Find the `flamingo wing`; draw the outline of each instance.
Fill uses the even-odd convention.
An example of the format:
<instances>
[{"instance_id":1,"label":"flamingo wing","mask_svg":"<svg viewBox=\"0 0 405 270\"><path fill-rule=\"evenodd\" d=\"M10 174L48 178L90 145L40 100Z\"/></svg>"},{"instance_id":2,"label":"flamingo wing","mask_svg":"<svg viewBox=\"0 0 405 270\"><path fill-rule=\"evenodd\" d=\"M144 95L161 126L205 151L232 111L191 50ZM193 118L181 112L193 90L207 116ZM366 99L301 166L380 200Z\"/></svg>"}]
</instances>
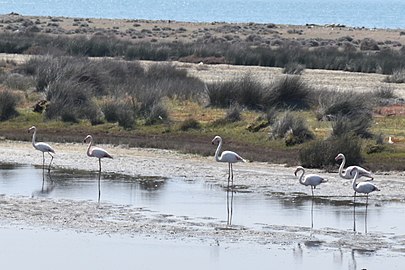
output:
<instances>
[{"instance_id":1,"label":"flamingo wing","mask_svg":"<svg viewBox=\"0 0 405 270\"><path fill-rule=\"evenodd\" d=\"M220 159L223 162L233 163L240 162L245 162L245 160L240 156L236 153L232 151L225 151L223 152L222 153Z\"/></svg>"},{"instance_id":2,"label":"flamingo wing","mask_svg":"<svg viewBox=\"0 0 405 270\"><path fill-rule=\"evenodd\" d=\"M375 185L369 182L361 182L356 185L356 192L360 193L364 193L366 194L370 193L374 191L380 191Z\"/></svg>"},{"instance_id":3,"label":"flamingo wing","mask_svg":"<svg viewBox=\"0 0 405 270\"><path fill-rule=\"evenodd\" d=\"M40 143L36 143L35 146L36 149L43 152L50 152L55 153L54 149L48 144L47 143L39 142Z\"/></svg>"},{"instance_id":4,"label":"flamingo wing","mask_svg":"<svg viewBox=\"0 0 405 270\"><path fill-rule=\"evenodd\" d=\"M371 172L359 166L350 166L346 168L346 174L350 176L350 178L353 178L355 175L355 171L354 173L353 169L357 169L359 173L359 177L363 176L372 177L371 174Z\"/></svg>"},{"instance_id":5,"label":"flamingo wing","mask_svg":"<svg viewBox=\"0 0 405 270\"><path fill-rule=\"evenodd\" d=\"M318 175L314 174L309 174L305 176L304 184L305 183L307 184L305 185L310 185L315 187L316 186L324 182L326 182L326 179Z\"/></svg>"},{"instance_id":6,"label":"flamingo wing","mask_svg":"<svg viewBox=\"0 0 405 270\"><path fill-rule=\"evenodd\" d=\"M101 148L97 147L93 147L91 150L91 156L99 158L113 158L107 151Z\"/></svg>"}]
</instances>

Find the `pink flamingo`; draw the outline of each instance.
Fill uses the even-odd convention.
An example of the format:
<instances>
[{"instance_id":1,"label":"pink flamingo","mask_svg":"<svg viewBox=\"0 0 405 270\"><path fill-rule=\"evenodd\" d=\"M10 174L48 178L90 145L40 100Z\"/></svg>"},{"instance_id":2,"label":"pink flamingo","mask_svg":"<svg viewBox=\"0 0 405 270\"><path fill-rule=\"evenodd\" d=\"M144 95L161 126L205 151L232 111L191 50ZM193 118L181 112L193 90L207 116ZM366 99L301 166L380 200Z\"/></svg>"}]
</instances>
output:
<instances>
[{"instance_id":1,"label":"pink flamingo","mask_svg":"<svg viewBox=\"0 0 405 270\"><path fill-rule=\"evenodd\" d=\"M99 195L98 199L100 202L101 191L100 187L101 167L101 159L104 158L113 158L107 151L101 148L97 147L92 147L93 143L93 139L91 135L87 135L85 139L84 138L84 143L87 143L88 139L90 142L87 149L87 156L91 157L95 157L98 158L99 162L99 179L98 183Z\"/></svg>"},{"instance_id":2,"label":"pink flamingo","mask_svg":"<svg viewBox=\"0 0 405 270\"><path fill-rule=\"evenodd\" d=\"M346 168L344 172L343 173L344 166L346 162L346 158L345 158L344 154L340 153L335 157L336 162L337 161L341 159L342 159L342 162L339 168L339 176L345 179L353 179L353 178L355 174L353 170L354 169L356 168L358 172L359 176L357 177L366 177L370 178L369 181L373 180L374 179L371 172L359 166L350 166Z\"/></svg>"},{"instance_id":3,"label":"pink flamingo","mask_svg":"<svg viewBox=\"0 0 405 270\"><path fill-rule=\"evenodd\" d=\"M381 191L375 185L369 182L366 182L356 183L356 179L360 178L360 170L357 168L355 168L351 171L355 174L354 175L352 182L352 186L354 191L354 202L353 200L354 208L354 231L356 231L355 218L355 207L356 193L361 193L366 194L366 213L365 218L367 218L367 213L368 199L369 193L376 191Z\"/></svg>"},{"instance_id":4,"label":"pink flamingo","mask_svg":"<svg viewBox=\"0 0 405 270\"><path fill-rule=\"evenodd\" d=\"M36 131L37 131L35 125L28 129L28 133L30 133L33 129L32 143L33 147L37 150L41 151L43 155L43 170L45 161L44 153L46 152L51 156L51 160L49 165L48 168L48 172L50 171L52 162L54 157L53 156L51 153L55 153L54 149L48 144L47 143L39 142L37 143L35 142L36 138Z\"/></svg>"},{"instance_id":5,"label":"pink flamingo","mask_svg":"<svg viewBox=\"0 0 405 270\"><path fill-rule=\"evenodd\" d=\"M234 163L241 162L246 162L246 160L236 153L231 151L223 151L219 157L219 152L221 151L222 145L223 142L221 137L216 135L212 141L212 144L218 143L218 146L215 153L215 160L218 162L227 162L228 164L228 188L229 190L229 186L230 178L232 181L232 186L233 184L233 168L232 164Z\"/></svg>"},{"instance_id":6,"label":"pink flamingo","mask_svg":"<svg viewBox=\"0 0 405 270\"><path fill-rule=\"evenodd\" d=\"M305 169L303 168L304 167L298 166L294 173L296 177L299 171L302 171L302 173L300 177L299 176L299 181L302 185L309 186L307 185L311 186L312 198L314 195L313 189L314 189L319 185L322 183L328 182L327 181L327 180L320 176L315 174L309 174L305 175Z\"/></svg>"}]
</instances>

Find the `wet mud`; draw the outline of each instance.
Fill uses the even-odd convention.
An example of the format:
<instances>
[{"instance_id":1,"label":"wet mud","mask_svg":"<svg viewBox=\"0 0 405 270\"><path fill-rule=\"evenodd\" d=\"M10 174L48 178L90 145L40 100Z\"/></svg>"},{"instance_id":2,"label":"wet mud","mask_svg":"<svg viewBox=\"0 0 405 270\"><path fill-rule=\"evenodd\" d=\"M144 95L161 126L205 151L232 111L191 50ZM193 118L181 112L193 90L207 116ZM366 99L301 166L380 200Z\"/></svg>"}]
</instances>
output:
<instances>
[{"instance_id":1,"label":"wet mud","mask_svg":"<svg viewBox=\"0 0 405 270\"><path fill-rule=\"evenodd\" d=\"M81 200L50 198L35 196L19 196L1 195L0 200L0 224L4 226L24 226L60 230L71 230L79 232L107 235L118 235L155 237L169 239L195 240L212 243L242 243L267 246L280 245L314 247L324 250L333 249L347 249L396 256L404 252L405 234L370 230L365 234L361 220L365 217L361 213L366 198L357 198L360 215L357 217L359 229L355 233L351 227L345 229L304 226L294 226L287 224L265 223L254 226L229 225L229 220L206 217L200 218L152 211L146 208L129 205L104 202L98 203L94 200ZM227 165L215 162L213 158L182 154L174 151L151 149L138 149L122 146L102 145L114 156L113 160L103 161L103 177L118 175L125 175L130 180L135 177L140 177L139 182L149 188L153 188L163 183L167 178L186 179L190 181L201 181L222 188L226 197ZM233 191L237 194L245 193L252 197L258 194L272 198L280 198L287 203L293 201L311 202L311 188L300 185L293 173L295 168L278 165L254 162L243 164L235 164L234 169L235 177ZM85 153L87 146L80 144L53 144L56 151L54 162L54 171L84 174L97 171L98 167L97 159L88 158ZM337 173L327 173L311 169L311 173L323 174L329 181L314 190L316 204L327 204L335 207L352 206L353 192L350 180L341 180ZM374 207L385 206L393 203L404 204L405 176L398 172L375 172L375 183L382 191L370 195L369 201ZM33 149L29 142L2 141L1 145L0 162L7 164L31 164L39 168L42 164L42 155Z\"/></svg>"}]
</instances>

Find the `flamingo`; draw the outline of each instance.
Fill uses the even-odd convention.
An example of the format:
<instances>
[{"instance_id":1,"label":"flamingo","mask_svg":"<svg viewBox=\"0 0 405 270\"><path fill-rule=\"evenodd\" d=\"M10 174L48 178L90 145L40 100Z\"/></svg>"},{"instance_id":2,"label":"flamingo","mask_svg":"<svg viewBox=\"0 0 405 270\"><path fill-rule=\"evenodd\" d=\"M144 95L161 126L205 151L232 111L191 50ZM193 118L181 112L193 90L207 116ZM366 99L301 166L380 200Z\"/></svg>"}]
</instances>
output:
<instances>
[{"instance_id":1,"label":"flamingo","mask_svg":"<svg viewBox=\"0 0 405 270\"><path fill-rule=\"evenodd\" d=\"M335 157L336 162L337 161L341 159L343 160L339 168L339 176L345 179L351 179L353 178L355 173L352 170L356 168L359 174L358 178L362 177L366 177L370 178L369 181L372 181L374 178L371 173L371 172L359 166L350 166L346 168L344 172L343 173L344 166L346 162L346 158L345 158L344 154L340 153Z\"/></svg>"},{"instance_id":2,"label":"flamingo","mask_svg":"<svg viewBox=\"0 0 405 270\"><path fill-rule=\"evenodd\" d=\"M85 139L84 138L84 143L87 143L88 139L90 142L87 149L87 156L91 157L95 157L98 158L99 162L99 180L98 184L99 192L99 199L100 201L101 192L100 185L101 165L101 159L104 158L113 158L107 151L101 148L97 147L92 147L93 143L93 139L91 135L87 135Z\"/></svg>"},{"instance_id":3,"label":"flamingo","mask_svg":"<svg viewBox=\"0 0 405 270\"><path fill-rule=\"evenodd\" d=\"M51 156L51 160L48 167L48 172L50 171L52 162L54 157L53 156L51 153L55 153L54 149L48 144L47 143L39 142L37 143L35 142L36 138L36 133L37 131L35 126L33 126L27 130L29 134L33 129L32 143L33 147L37 150L41 151L43 155L43 168L44 170L45 158L44 153L46 152Z\"/></svg>"},{"instance_id":4,"label":"flamingo","mask_svg":"<svg viewBox=\"0 0 405 270\"><path fill-rule=\"evenodd\" d=\"M359 172L358 168L355 168L351 171L355 174L352 181L352 185L354 192L354 199L353 203L354 207L354 231L356 231L355 218L355 207L356 193L361 193L366 194L366 214L365 218L367 218L367 214L368 198L369 193L376 191L381 191L375 185L369 182L366 182L356 183L356 180L361 177L359 177Z\"/></svg>"},{"instance_id":5,"label":"flamingo","mask_svg":"<svg viewBox=\"0 0 405 270\"><path fill-rule=\"evenodd\" d=\"M218 146L215 153L215 160L218 162L227 162L228 164L228 188L229 190L229 186L230 178L232 181L232 186L233 184L233 168L232 164L234 163L241 162L246 162L246 160L236 153L232 151L223 151L219 157L219 152L221 151L222 145L223 142L221 137L216 135L212 141L212 144L218 143Z\"/></svg>"},{"instance_id":6,"label":"flamingo","mask_svg":"<svg viewBox=\"0 0 405 270\"><path fill-rule=\"evenodd\" d=\"M311 187L312 197L314 196L313 189L317 188L315 187L317 186L328 181L328 180L318 175L314 174L309 174L305 175L305 169L303 168L304 167L298 166L294 173L296 177L299 171L302 171L302 174L300 175L299 180L300 184L307 186L310 185Z\"/></svg>"}]
</instances>

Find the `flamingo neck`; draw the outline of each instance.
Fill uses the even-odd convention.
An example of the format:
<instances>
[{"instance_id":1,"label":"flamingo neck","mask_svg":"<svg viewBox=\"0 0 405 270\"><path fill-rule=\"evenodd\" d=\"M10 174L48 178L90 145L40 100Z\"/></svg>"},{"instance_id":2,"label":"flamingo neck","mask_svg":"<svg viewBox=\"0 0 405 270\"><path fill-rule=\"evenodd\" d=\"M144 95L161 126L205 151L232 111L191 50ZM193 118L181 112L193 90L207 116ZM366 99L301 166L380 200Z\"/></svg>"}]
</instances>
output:
<instances>
[{"instance_id":1,"label":"flamingo neck","mask_svg":"<svg viewBox=\"0 0 405 270\"><path fill-rule=\"evenodd\" d=\"M34 132L32 138L32 144L34 147L35 149L36 147L36 142L35 144L36 136L36 129L34 129Z\"/></svg>"},{"instance_id":2,"label":"flamingo neck","mask_svg":"<svg viewBox=\"0 0 405 270\"><path fill-rule=\"evenodd\" d=\"M352 181L352 186L355 192L358 192L356 180L357 180L359 172L357 171L359 170L356 170L355 175Z\"/></svg>"},{"instance_id":3,"label":"flamingo neck","mask_svg":"<svg viewBox=\"0 0 405 270\"><path fill-rule=\"evenodd\" d=\"M339 176L343 178L347 177L345 176L347 175L343 174L343 170L345 165L346 160L345 156L343 156L341 166L340 164L339 171Z\"/></svg>"},{"instance_id":4,"label":"flamingo neck","mask_svg":"<svg viewBox=\"0 0 405 270\"><path fill-rule=\"evenodd\" d=\"M90 158L92 156L91 149L93 142L93 140L91 136L90 138L90 142L87 149L87 154Z\"/></svg>"},{"instance_id":5,"label":"flamingo neck","mask_svg":"<svg viewBox=\"0 0 405 270\"><path fill-rule=\"evenodd\" d=\"M219 156L219 152L221 151L222 145L222 140L223 139L219 140L219 143L215 153L215 160L219 162L220 160L221 162L221 158Z\"/></svg>"},{"instance_id":6,"label":"flamingo neck","mask_svg":"<svg viewBox=\"0 0 405 270\"><path fill-rule=\"evenodd\" d=\"M299 178L300 185L301 184L303 184L304 186L305 182L304 183L303 179L305 172L303 169L300 169L301 173L302 172Z\"/></svg>"}]
</instances>

